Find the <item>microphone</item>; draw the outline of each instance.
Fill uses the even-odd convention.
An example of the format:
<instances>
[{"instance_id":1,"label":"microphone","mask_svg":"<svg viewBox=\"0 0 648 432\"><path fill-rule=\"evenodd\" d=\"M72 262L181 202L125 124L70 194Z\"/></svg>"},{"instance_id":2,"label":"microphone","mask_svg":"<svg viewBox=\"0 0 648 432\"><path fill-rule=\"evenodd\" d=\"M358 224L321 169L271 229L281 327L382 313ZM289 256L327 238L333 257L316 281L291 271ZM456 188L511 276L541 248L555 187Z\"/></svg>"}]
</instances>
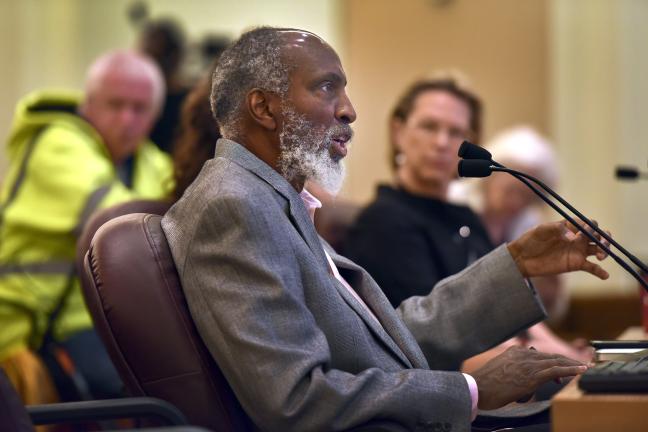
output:
<instances>
[{"instance_id":1,"label":"microphone","mask_svg":"<svg viewBox=\"0 0 648 432\"><path fill-rule=\"evenodd\" d=\"M458 173L460 177L473 177L478 178L491 176L492 171L491 165L492 166L491 162L487 160L474 159L463 159L459 161L458 168Z\"/></svg>"},{"instance_id":2,"label":"microphone","mask_svg":"<svg viewBox=\"0 0 648 432\"><path fill-rule=\"evenodd\" d=\"M541 196L541 192L536 189L534 185L530 184L527 179L531 180L543 189L565 207L616 248L643 271L648 274L648 267L641 261L623 247L604 231L570 204L554 191L542 182L529 175L509 169L509 173L533 190L536 195ZM460 153L472 158L483 160L484 157L492 157L489 152L474 144L465 140L460 147ZM506 168L504 166L490 159L487 161L494 167ZM542 199L546 202L555 209L555 207L546 200Z\"/></svg>"},{"instance_id":3,"label":"microphone","mask_svg":"<svg viewBox=\"0 0 648 432\"><path fill-rule=\"evenodd\" d=\"M470 159L460 161L459 175L463 177L487 177L494 171L507 172L525 184L538 196L609 255L623 268L629 273L648 291L648 284L636 271L572 218L527 180L534 182L562 204L591 228L608 241L645 272L648 272L648 267L614 240L594 223L583 215L559 195L541 181L527 174L507 168L491 159L492 157L489 152L465 140L460 147L459 154Z\"/></svg>"},{"instance_id":4,"label":"microphone","mask_svg":"<svg viewBox=\"0 0 648 432\"><path fill-rule=\"evenodd\" d=\"M476 160L483 160L492 161L492 156L490 152L484 148L464 140L461 145L458 151L458 156L463 159Z\"/></svg>"},{"instance_id":5,"label":"microphone","mask_svg":"<svg viewBox=\"0 0 648 432\"><path fill-rule=\"evenodd\" d=\"M636 180L639 176L639 172L636 168L632 167L624 166L618 166L615 173L618 179L627 180Z\"/></svg>"},{"instance_id":6,"label":"microphone","mask_svg":"<svg viewBox=\"0 0 648 432\"><path fill-rule=\"evenodd\" d=\"M615 171L615 175L617 179L627 181L632 181L636 180L640 178L648 178L648 173L640 172L637 168L628 166L618 166Z\"/></svg>"}]
</instances>

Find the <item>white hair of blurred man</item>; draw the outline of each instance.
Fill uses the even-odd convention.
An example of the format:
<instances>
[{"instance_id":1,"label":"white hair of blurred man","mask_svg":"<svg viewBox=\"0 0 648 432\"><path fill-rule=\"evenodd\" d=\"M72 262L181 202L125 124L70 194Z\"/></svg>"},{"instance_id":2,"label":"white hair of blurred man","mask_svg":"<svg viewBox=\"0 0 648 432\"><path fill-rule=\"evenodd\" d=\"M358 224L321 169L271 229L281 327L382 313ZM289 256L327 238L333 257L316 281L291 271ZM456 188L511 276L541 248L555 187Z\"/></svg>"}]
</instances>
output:
<instances>
[{"instance_id":1,"label":"white hair of blurred man","mask_svg":"<svg viewBox=\"0 0 648 432\"><path fill-rule=\"evenodd\" d=\"M550 187L555 188L559 179L556 156L551 143L530 126L515 126L499 133L487 142L484 147L491 153L494 160L510 168L521 170L538 178ZM451 183L448 193L448 199L452 202L470 205L477 213L482 213L486 206L484 194L481 190L489 179L459 179ZM491 176L508 176L508 174L500 173L495 173Z\"/></svg>"},{"instance_id":2,"label":"white hair of blurred man","mask_svg":"<svg viewBox=\"0 0 648 432\"><path fill-rule=\"evenodd\" d=\"M529 189L517 179L505 173L496 173L485 179L461 179L454 182L449 186L448 197L449 201L468 205L480 215L494 243L499 244L513 240L529 229L549 219L556 219L556 215ZM484 147L491 153L494 160L510 168L522 171L537 178L553 188L557 185L559 178L556 155L551 143L534 129L528 126L515 126L499 133L487 142ZM551 322L557 322L563 318L568 309L568 294L557 277L552 279L534 281L548 310Z\"/></svg>"}]
</instances>

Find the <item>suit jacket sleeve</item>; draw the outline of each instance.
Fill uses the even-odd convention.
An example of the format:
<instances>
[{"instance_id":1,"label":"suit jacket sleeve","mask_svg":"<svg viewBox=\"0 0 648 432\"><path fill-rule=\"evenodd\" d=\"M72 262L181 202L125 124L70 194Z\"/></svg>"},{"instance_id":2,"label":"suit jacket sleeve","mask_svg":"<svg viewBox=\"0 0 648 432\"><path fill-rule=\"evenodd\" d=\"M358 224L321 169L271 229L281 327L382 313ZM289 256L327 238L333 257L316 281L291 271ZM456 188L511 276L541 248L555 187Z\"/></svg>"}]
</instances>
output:
<instances>
[{"instance_id":1,"label":"suit jacket sleeve","mask_svg":"<svg viewBox=\"0 0 648 432\"><path fill-rule=\"evenodd\" d=\"M245 410L259 427L265 430L342 430L376 419L389 421L411 430L441 430L466 431L470 429L471 399L465 379L460 373L414 369L405 369L388 372L376 366L354 374L331 367L331 352L325 336L305 303L304 272L314 271L302 265L285 230L294 229L288 220L278 220L281 212L269 212L268 208L278 204L263 196L250 199L223 194L193 215L180 215L194 218L196 223L184 224L198 227L191 235L186 252L174 250L174 256L193 317L204 340ZM164 223L167 237L175 236L173 223Z\"/></svg>"},{"instance_id":2,"label":"suit jacket sleeve","mask_svg":"<svg viewBox=\"0 0 648 432\"><path fill-rule=\"evenodd\" d=\"M446 369L455 366L460 361L486 350L513 336L521 330L535 324L546 317L545 311L532 285L525 281L516 266L506 246L502 245L461 272L442 280L434 287L429 295L412 297L402 302L397 311L419 344L432 368Z\"/></svg>"}]
</instances>

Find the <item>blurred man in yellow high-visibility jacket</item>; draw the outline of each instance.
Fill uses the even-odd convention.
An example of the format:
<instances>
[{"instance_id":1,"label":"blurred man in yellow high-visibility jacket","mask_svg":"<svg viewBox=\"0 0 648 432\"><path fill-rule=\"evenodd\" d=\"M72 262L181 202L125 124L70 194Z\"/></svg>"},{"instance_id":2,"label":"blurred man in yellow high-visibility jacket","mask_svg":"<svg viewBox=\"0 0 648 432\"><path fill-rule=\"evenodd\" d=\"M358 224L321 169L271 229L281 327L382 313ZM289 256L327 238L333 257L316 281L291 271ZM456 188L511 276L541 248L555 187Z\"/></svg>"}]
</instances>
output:
<instances>
[{"instance_id":1,"label":"blurred man in yellow high-visibility jacket","mask_svg":"<svg viewBox=\"0 0 648 432\"><path fill-rule=\"evenodd\" d=\"M84 304L74 266L76 240L89 216L98 209L136 198L165 198L171 186L171 162L146 138L159 112L165 89L160 72L150 59L131 51L114 51L99 57L89 69L84 94L56 91L42 91L29 94L18 104L7 148L10 164L0 195L0 363L26 399L30 399L26 376L31 373L20 365L34 362L21 360L40 347L46 338L62 343L87 380L93 397L110 397L122 386L92 329L92 322Z\"/></svg>"}]
</instances>

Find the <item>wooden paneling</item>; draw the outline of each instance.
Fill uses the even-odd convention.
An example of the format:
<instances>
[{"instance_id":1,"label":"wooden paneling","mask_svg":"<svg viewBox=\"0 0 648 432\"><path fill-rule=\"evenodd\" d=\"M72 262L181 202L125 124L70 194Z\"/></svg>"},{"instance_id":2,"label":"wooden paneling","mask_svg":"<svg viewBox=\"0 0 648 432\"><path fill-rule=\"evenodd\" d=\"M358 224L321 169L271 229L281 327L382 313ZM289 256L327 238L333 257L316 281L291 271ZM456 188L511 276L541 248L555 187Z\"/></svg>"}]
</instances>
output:
<instances>
[{"instance_id":1,"label":"wooden paneling","mask_svg":"<svg viewBox=\"0 0 648 432\"><path fill-rule=\"evenodd\" d=\"M595 295L588 295L576 296L571 299L569 311L565 319L556 329L557 333L568 339L579 337L590 339L615 339L628 327L641 325L639 293L624 293L617 290L611 290L607 293L600 292Z\"/></svg>"},{"instance_id":2,"label":"wooden paneling","mask_svg":"<svg viewBox=\"0 0 648 432\"><path fill-rule=\"evenodd\" d=\"M485 102L485 132L486 138L504 127L520 123L531 124L547 134L548 77L547 54L547 3L542 0L455 0L444 2L425 0L350 0L345 2L346 30L343 63L348 76L350 95L358 114L355 143L349 157L349 174L344 195L356 201L365 201L371 197L377 181L392 178L387 163L387 116L397 97L413 79L427 75L438 69L458 69L465 73Z\"/></svg>"}]
</instances>

